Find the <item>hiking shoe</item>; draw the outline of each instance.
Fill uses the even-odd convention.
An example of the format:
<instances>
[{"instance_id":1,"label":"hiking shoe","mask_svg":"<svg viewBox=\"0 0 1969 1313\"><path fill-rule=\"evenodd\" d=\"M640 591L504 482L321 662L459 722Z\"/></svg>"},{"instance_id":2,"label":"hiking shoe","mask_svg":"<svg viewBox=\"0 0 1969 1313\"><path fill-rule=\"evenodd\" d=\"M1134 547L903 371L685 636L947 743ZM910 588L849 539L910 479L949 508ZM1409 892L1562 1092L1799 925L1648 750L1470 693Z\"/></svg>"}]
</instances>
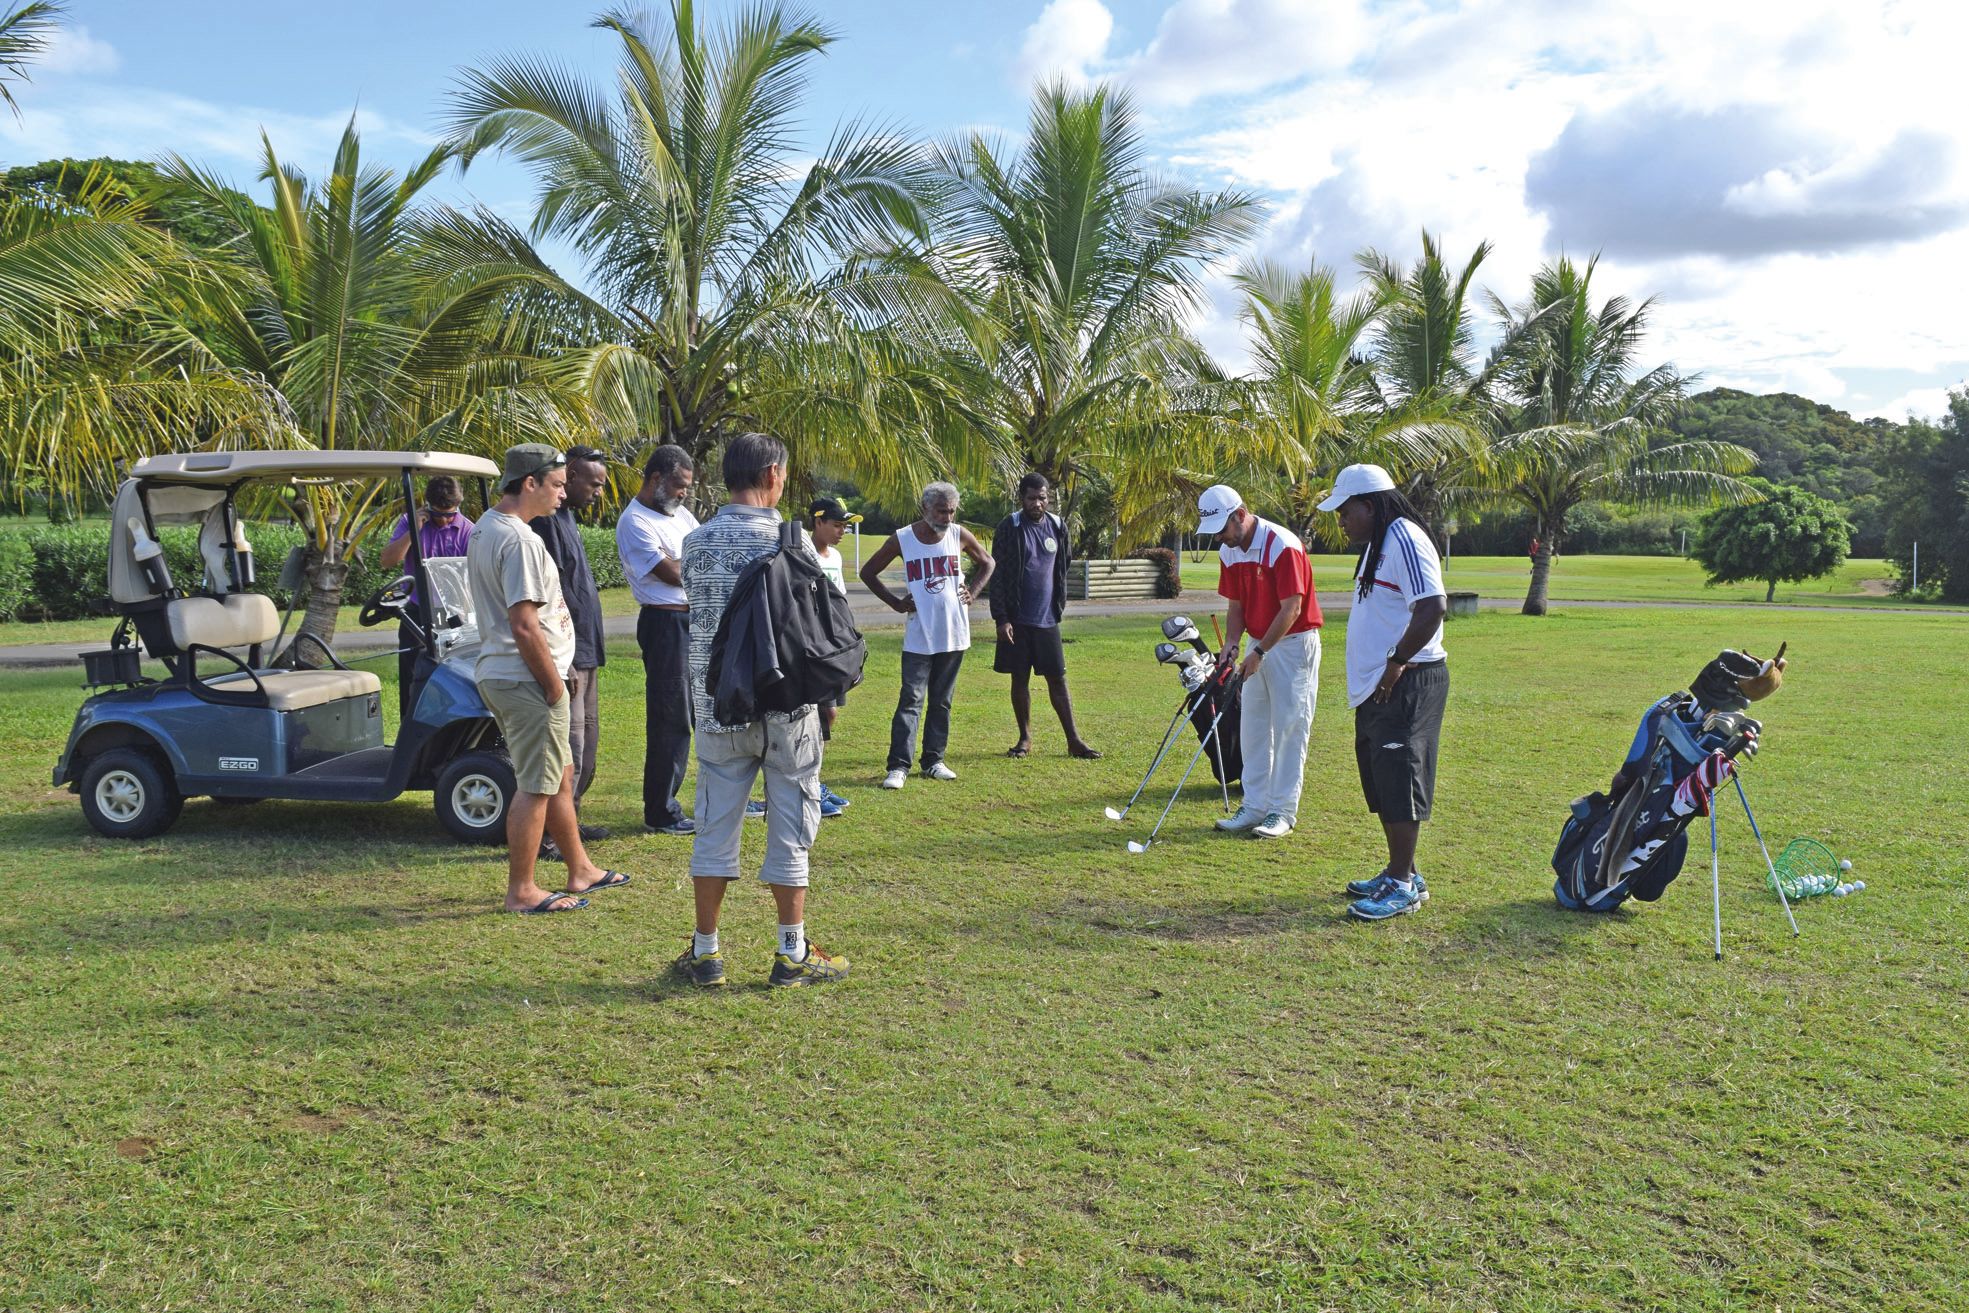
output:
<instances>
[{"instance_id":1,"label":"hiking shoe","mask_svg":"<svg viewBox=\"0 0 1969 1313\"><path fill-rule=\"evenodd\" d=\"M1233 833L1243 833L1252 829L1266 819L1265 814L1246 806L1241 805L1233 815L1217 819L1214 824L1218 830Z\"/></svg>"},{"instance_id":2,"label":"hiking shoe","mask_svg":"<svg viewBox=\"0 0 1969 1313\"><path fill-rule=\"evenodd\" d=\"M1281 838L1290 834L1295 828L1282 813L1272 812L1266 815L1261 823L1251 828L1249 832L1252 836L1269 839Z\"/></svg>"},{"instance_id":3,"label":"hiking shoe","mask_svg":"<svg viewBox=\"0 0 1969 1313\"><path fill-rule=\"evenodd\" d=\"M1350 881L1346 886L1346 893L1354 898L1374 900L1384 896L1394 882L1385 869L1370 879ZM1412 877L1412 882L1421 895L1422 901L1427 901L1430 895L1425 879L1418 873Z\"/></svg>"},{"instance_id":4,"label":"hiking shoe","mask_svg":"<svg viewBox=\"0 0 1969 1313\"><path fill-rule=\"evenodd\" d=\"M579 834L584 843L604 840L610 837L610 831L607 827L597 824L589 824L583 823L578 825Z\"/></svg>"},{"instance_id":5,"label":"hiking shoe","mask_svg":"<svg viewBox=\"0 0 1969 1313\"><path fill-rule=\"evenodd\" d=\"M844 810L844 806L834 801L823 791L820 803L820 814L823 819L829 819L841 816Z\"/></svg>"},{"instance_id":6,"label":"hiking shoe","mask_svg":"<svg viewBox=\"0 0 1969 1313\"><path fill-rule=\"evenodd\" d=\"M824 984L840 980L849 975L850 965L846 958L829 956L809 939L805 957L797 963L783 953L776 953L774 964L769 975L768 984L774 987L793 987Z\"/></svg>"},{"instance_id":7,"label":"hiking shoe","mask_svg":"<svg viewBox=\"0 0 1969 1313\"><path fill-rule=\"evenodd\" d=\"M744 815L746 819L761 819L767 815L767 808L764 802L756 800L747 800Z\"/></svg>"},{"instance_id":8,"label":"hiking shoe","mask_svg":"<svg viewBox=\"0 0 1969 1313\"><path fill-rule=\"evenodd\" d=\"M923 768L921 772L924 778L941 781L952 781L958 778L957 773L941 760Z\"/></svg>"},{"instance_id":9,"label":"hiking shoe","mask_svg":"<svg viewBox=\"0 0 1969 1313\"><path fill-rule=\"evenodd\" d=\"M671 971L673 975L692 985L700 987L721 987L727 984L721 953L716 952L703 955L694 954L694 945L687 945L682 954L672 962Z\"/></svg>"},{"instance_id":10,"label":"hiking shoe","mask_svg":"<svg viewBox=\"0 0 1969 1313\"><path fill-rule=\"evenodd\" d=\"M692 836L695 832L694 818L687 816L662 825L647 825L643 828L649 833L677 836Z\"/></svg>"},{"instance_id":11,"label":"hiking shoe","mask_svg":"<svg viewBox=\"0 0 1969 1313\"><path fill-rule=\"evenodd\" d=\"M561 862L565 860L554 839L550 836L543 839L538 849L537 860Z\"/></svg>"},{"instance_id":12,"label":"hiking shoe","mask_svg":"<svg viewBox=\"0 0 1969 1313\"><path fill-rule=\"evenodd\" d=\"M906 769L893 769L888 771L882 779L880 787L889 790L901 790L905 785L908 773Z\"/></svg>"},{"instance_id":13,"label":"hiking shoe","mask_svg":"<svg viewBox=\"0 0 1969 1313\"><path fill-rule=\"evenodd\" d=\"M1378 898L1362 898L1350 904L1349 913L1356 918L1371 921L1387 919L1416 910L1424 902L1426 894L1417 882L1405 889L1390 879L1387 890Z\"/></svg>"},{"instance_id":14,"label":"hiking shoe","mask_svg":"<svg viewBox=\"0 0 1969 1313\"><path fill-rule=\"evenodd\" d=\"M821 799L824 804L831 803L837 810L844 809L851 805L850 801L823 784L821 788Z\"/></svg>"}]
</instances>

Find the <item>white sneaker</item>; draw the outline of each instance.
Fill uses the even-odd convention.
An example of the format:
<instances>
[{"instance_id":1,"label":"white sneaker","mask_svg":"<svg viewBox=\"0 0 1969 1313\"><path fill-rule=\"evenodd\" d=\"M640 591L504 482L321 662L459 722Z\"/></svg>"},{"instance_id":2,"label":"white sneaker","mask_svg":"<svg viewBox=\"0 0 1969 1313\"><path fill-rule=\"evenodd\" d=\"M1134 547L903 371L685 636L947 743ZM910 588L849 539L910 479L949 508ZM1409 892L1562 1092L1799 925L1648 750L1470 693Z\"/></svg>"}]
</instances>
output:
<instances>
[{"instance_id":1,"label":"white sneaker","mask_svg":"<svg viewBox=\"0 0 1969 1313\"><path fill-rule=\"evenodd\" d=\"M951 781L958 778L957 773L941 760L923 769L922 773L925 778L942 781Z\"/></svg>"},{"instance_id":2,"label":"white sneaker","mask_svg":"<svg viewBox=\"0 0 1969 1313\"><path fill-rule=\"evenodd\" d=\"M1291 833L1294 827L1281 813L1273 812L1266 815L1262 823L1251 828L1250 833L1255 837L1270 839L1281 838Z\"/></svg>"},{"instance_id":3,"label":"white sneaker","mask_svg":"<svg viewBox=\"0 0 1969 1313\"><path fill-rule=\"evenodd\" d=\"M889 790L899 790L903 788L907 778L907 771L902 769L894 769L888 771L882 779L880 787Z\"/></svg>"},{"instance_id":4,"label":"white sneaker","mask_svg":"<svg viewBox=\"0 0 1969 1313\"><path fill-rule=\"evenodd\" d=\"M1250 807L1241 805L1233 815L1215 820L1215 827L1220 830L1233 833L1245 833L1265 820L1265 814Z\"/></svg>"}]
</instances>

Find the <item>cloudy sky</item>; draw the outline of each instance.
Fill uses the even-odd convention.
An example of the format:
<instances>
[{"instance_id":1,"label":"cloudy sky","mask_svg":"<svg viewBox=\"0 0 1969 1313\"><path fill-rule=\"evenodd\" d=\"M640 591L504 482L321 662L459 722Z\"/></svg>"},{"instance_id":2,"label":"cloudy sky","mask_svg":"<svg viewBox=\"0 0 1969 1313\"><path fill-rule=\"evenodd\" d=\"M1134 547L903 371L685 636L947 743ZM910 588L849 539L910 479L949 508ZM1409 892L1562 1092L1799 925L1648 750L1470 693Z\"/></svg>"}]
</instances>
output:
<instances>
[{"instance_id":1,"label":"cloudy sky","mask_svg":"<svg viewBox=\"0 0 1969 1313\"><path fill-rule=\"evenodd\" d=\"M1016 137L1033 78L1111 79L1132 88L1160 166L1204 185L1252 188L1270 202L1270 224L1254 253L1299 266L1313 259L1345 269L1362 246L1410 259L1426 227L1459 259L1482 239L1495 244L1482 281L1515 302L1534 267L1556 254L1599 255L1602 290L1655 298L1655 354L1711 384L1799 392L1863 416L1938 412L1947 389L1969 379L1969 126L1954 79L1969 38L1969 6L1953 0L1594 0L1587 4L1534 0L1071 0L928 6L896 0L836 0L818 8L842 36L817 73L811 105L816 138L842 116L867 116L933 137L981 127ZM536 50L605 78L610 43L584 24L598 4L565 0L346 0L335 8L235 0L73 0L73 26L19 94L21 120L0 120L0 159L10 164L67 154L151 158L174 149L251 184L263 127L284 156L318 172L352 111L373 155L404 162L428 150L453 71L490 55ZM528 213L525 176L495 161L444 185L520 219ZM1234 303L1219 297L1200 327L1223 359L1242 359Z\"/></svg>"}]
</instances>

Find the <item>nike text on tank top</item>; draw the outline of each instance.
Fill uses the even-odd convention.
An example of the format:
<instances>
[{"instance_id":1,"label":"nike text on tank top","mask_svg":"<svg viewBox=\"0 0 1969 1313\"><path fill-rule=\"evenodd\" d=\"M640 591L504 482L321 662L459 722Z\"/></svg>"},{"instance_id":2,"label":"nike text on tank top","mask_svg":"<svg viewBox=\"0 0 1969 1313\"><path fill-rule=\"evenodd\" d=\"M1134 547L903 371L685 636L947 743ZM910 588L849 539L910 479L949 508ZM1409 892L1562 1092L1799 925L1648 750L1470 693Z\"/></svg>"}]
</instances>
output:
<instances>
[{"instance_id":1,"label":"nike text on tank top","mask_svg":"<svg viewBox=\"0 0 1969 1313\"><path fill-rule=\"evenodd\" d=\"M916 609L908 616L903 651L915 654L933 654L967 650L970 645L968 610L959 593L964 581L960 528L953 522L939 541L926 544L919 540L913 526L905 526L896 532L908 588Z\"/></svg>"}]
</instances>

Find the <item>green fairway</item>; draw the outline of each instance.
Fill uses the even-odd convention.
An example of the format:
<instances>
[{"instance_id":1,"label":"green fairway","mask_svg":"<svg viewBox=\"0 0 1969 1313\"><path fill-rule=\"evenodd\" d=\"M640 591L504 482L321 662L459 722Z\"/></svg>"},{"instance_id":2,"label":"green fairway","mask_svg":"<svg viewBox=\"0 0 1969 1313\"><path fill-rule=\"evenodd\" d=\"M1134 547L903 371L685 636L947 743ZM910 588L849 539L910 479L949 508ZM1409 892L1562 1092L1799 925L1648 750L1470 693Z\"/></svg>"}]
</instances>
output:
<instances>
[{"instance_id":1,"label":"green fairway","mask_svg":"<svg viewBox=\"0 0 1969 1313\"><path fill-rule=\"evenodd\" d=\"M1552 601L1630 601L1762 605L1766 587L1761 583L1707 587L1703 569L1692 560L1669 557L1621 556L1563 556L1554 562L1550 585ZM1891 576L1885 560L1852 558L1826 577L1800 584L1780 584L1773 600L1777 605L1931 607L1886 593ZM1529 585L1529 561L1522 557L1452 557L1445 573L1449 589L1478 592L1482 597L1522 600ZM1354 571L1354 555L1312 555L1314 578L1324 593L1345 589ZM1182 556L1185 591L1214 592L1218 574L1214 552L1197 561L1197 552Z\"/></svg>"},{"instance_id":2,"label":"green fairway","mask_svg":"<svg viewBox=\"0 0 1969 1313\"><path fill-rule=\"evenodd\" d=\"M822 775L854 805L820 835L808 929L855 974L821 991L766 991L774 916L753 881L732 891L723 936L732 989L686 994L661 975L689 933L688 842L640 836L641 665L619 644L604 674L602 769L587 815L615 829L596 857L637 877L579 914L531 920L499 915L503 855L447 842L424 795L382 807L190 802L176 830L141 845L97 839L49 776L80 695L73 669L0 674L0 1099L0 1308L453 1309L1958 1309L1969 1280L1961 1199L1969 1188L1962 724L1969 651L1960 615L1563 608L1543 621L1492 611L1450 626L1452 684L1437 809L1420 857L1436 896L1416 915L1373 927L1346 920L1340 885L1379 868L1378 834L1355 784L1340 623L1330 624L1299 832L1274 844L1215 836L1216 786L1194 779L1156 846L1131 858L1175 781L1169 770L1123 826L1101 818L1132 791L1179 694L1153 659L1154 617L1073 622L1068 657L1082 727L1107 759L1071 762L1040 697L1033 759L1001 757L1015 735L988 646L973 650L959 685L951 758L962 779L879 792L899 639L879 633ZM1711 961L1706 829L1662 902L1591 919L1555 910L1547 861L1569 798L1608 782L1642 709L1727 644L1767 652L1787 640L1795 660L1746 783L1768 838L1816 835L1853 862L1868 891L1803 904L1791 939L1732 793L1722 811L1725 962ZM1560 598L1597 563L1568 557L1554 574ZM1453 564L1452 587L1512 562Z\"/></svg>"}]
</instances>

